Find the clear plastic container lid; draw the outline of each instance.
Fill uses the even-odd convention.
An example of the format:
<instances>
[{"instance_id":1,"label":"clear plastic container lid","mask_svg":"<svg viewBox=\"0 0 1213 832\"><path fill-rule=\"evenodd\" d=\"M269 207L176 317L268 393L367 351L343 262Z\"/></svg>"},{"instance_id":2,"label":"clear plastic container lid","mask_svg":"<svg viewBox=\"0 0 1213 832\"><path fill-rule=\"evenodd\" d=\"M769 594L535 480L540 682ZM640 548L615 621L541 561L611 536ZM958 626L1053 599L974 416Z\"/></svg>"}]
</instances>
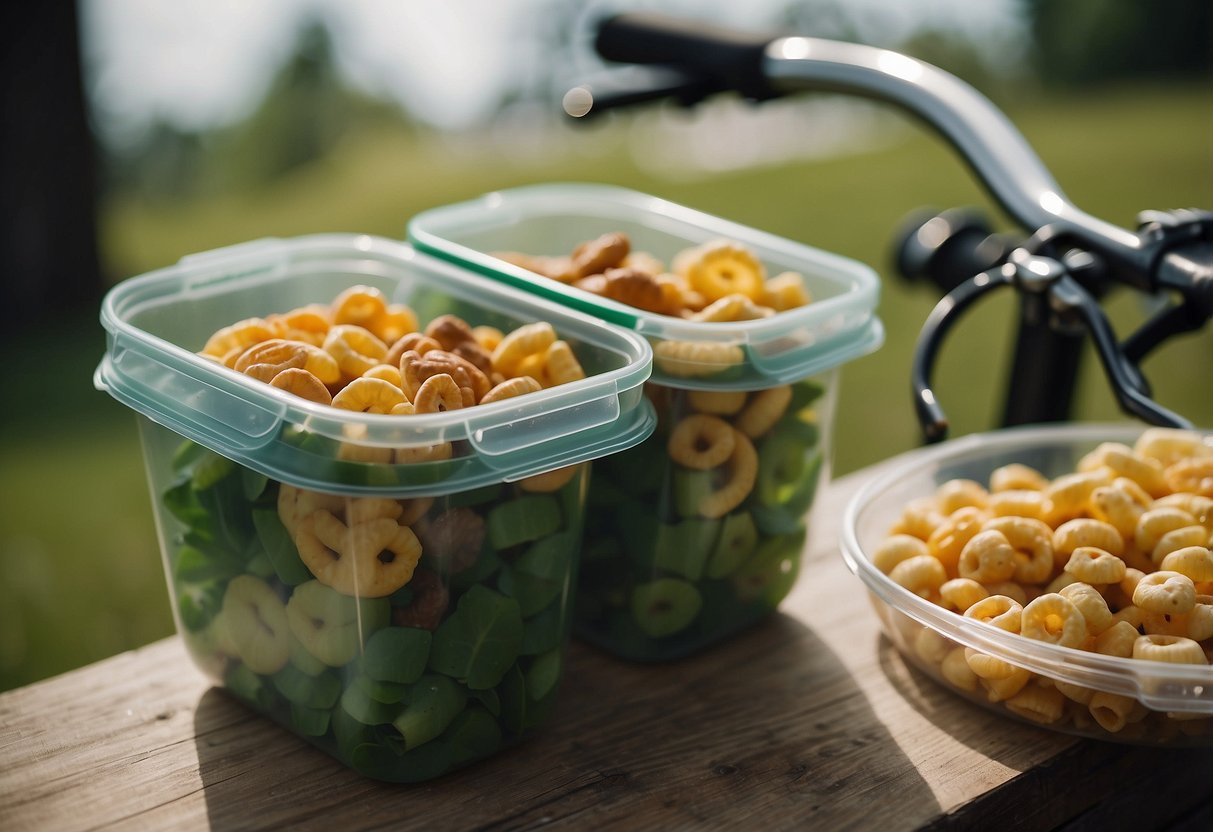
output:
<instances>
[{"instance_id":1,"label":"clear plastic container lid","mask_svg":"<svg viewBox=\"0 0 1213 832\"><path fill-rule=\"evenodd\" d=\"M107 351L95 374L95 385L144 416L249 468L294 486L347 494L440 495L524 477L605 455L637 444L653 432L656 418L641 389L651 370L651 351L644 339L583 314L477 276L420 253L407 244L363 235L319 235L288 239L265 239L185 258L174 266L124 281L106 295L100 317L107 334ZM445 312L460 315L472 325L492 325L505 330L546 319L574 349L588 377L513 399L435 414L397 416L360 413L313 403L235 372L197 353L212 333L239 320L287 311L311 303L329 304L341 291L358 284L377 287L392 301L412 306L422 325ZM458 443L452 459L412 464L374 464L343 458L339 450L353 442L361 448L406 448Z\"/></svg>"},{"instance_id":2,"label":"clear plastic container lid","mask_svg":"<svg viewBox=\"0 0 1213 832\"><path fill-rule=\"evenodd\" d=\"M876 314L880 279L863 264L631 190L602 185L561 183L525 187L486 194L475 200L425 211L410 220L407 237L421 250L640 333L650 340L656 352L653 380L690 389L757 389L787 383L837 366L877 349L883 341L883 328ZM541 276L494 256L493 252L516 251L536 255L569 254L578 243L615 231L628 234L633 250L646 251L668 262L678 251L724 237L748 246L772 275L785 271L800 272L814 302L762 319L737 322L698 322L642 310Z\"/></svg>"},{"instance_id":3,"label":"clear plastic container lid","mask_svg":"<svg viewBox=\"0 0 1213 832\"><path fill-rule=\"evenodd\" d=\"M1213 714L1213 666L1173 663L1112 656L1033 640L953 613L897 584L873 565L869 555L910 500L932 494L935 487L951 479L966 478L984 482L995 468L1012 463L1027 464L1050 478L1074 471L1077 460L1103 442L1119 442L1132 445L1144 426L1086 424L1016 428L972 435L908 454L905 462L868 483L849 503L844 519L840 542L845 562L875 597L899 612L955 642L1058 681L1135 698L1152 710L1193 714Z\"/></svg>"}]
</instances>

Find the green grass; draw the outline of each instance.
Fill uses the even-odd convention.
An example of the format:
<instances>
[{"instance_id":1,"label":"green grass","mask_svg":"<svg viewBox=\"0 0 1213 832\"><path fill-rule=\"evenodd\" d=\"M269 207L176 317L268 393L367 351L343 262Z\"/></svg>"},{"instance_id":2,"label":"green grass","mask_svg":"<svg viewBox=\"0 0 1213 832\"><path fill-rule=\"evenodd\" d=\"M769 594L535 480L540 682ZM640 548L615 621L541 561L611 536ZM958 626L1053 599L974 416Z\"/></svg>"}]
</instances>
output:
<instances>
[{"instance_id":1,"label":"green grass","mask_svg":"<svg viewBox=\"0 0 1213 832\"><path fill-rule=\"evenodd\" d=\"M484 144L470 149L454 143L415 140L393 129L350 137L334 156L256 194L234 194L200 203L156 204L112 197L102 214L104 255L111 274L124 277L169 264L185 254L265 236L344 230L400 237L408 217L428 207L519 184L557 180L601 181L632 187L861 260L886 276L880 310L888 335L883 350L847 365L842 381L835 445L835 473L844 473L916 446L918 439L908 392L909 359L918 330L935 301L929 290L905 285L888 269L889 243L903 216L922 206L988 205L961 162L937 140L909 122L897 120L895 139L879 150L677 181L647 175L624 151L625 129L596 129L588 136L569 131L565 152L539 153L521 162ZM169 634L172 627L133 417L91 385L91 374L105 346L96 322L66 322L21 347L23 356L38 356L41 374L21 373L10 381L18 408L8 407L0 426L0 690L24 684ZM1213 122L1213 98L1208 87L1186 89L1122 89L1078 99L1050 99L1011 108L1010 113L1075 204L1106 220L1131 227L1138 209L1213 206L1213 151L1207 126ZM995 427L1001 410L1001 372L1009 357L1013 299L1007 296L984 303L952 333L937 371L938 389L958 435ZM1213 398L1204 391L1213 361L1213 333L1203 333L1167 347L1146 366L1161 400L1205 426L1213 423ZM1077 419L1121 419L1092 359L1079 380ZM1114 319L1123 330L1141 317L1137 303L1127 295L1113 302Z\"/></svg>"}]
</instances>

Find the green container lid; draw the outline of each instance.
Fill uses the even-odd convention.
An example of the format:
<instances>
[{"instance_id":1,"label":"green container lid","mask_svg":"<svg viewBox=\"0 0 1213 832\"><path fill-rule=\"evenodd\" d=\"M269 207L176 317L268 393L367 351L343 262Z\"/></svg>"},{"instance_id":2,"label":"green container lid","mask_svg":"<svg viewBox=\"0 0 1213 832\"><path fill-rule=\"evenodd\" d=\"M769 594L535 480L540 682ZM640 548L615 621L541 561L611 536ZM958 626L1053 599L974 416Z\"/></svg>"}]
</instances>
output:
<instances>
[{"instance_id":1,"label":"green container lid","mask_svg":"<svg viewBox=\"0 0 1213 832\"><path fill-rule=\"evenodd\" d=\"M672 386L707 390L756 389L787 383L830 369L877 349L883 341L883 328L876 314L880 279L863 264L631 190L602 185L561 183L526 187L489 193L471 201L424 211L408 223L408 237L418 249L644 335L653 345L656 355L652 380ZM577 244L615 230L629 235L633 250L643 250L669 262L678 251L724 237L749 246L771 274L793 270L803 275L814 302L764 319L724 323L698 322L638 309L533 273L493 255L493 251L515 251L538 255L568 254ZM710 346L702 354L728 358L695 364L684 357L690 352L668 346L680 343Z\"/></svg>"},{"instance_id":2,"label":"green container lid","mask_svg":"<svg viewBox=\"0 0 1213 832\"><path fill-rule=\"evenodd\" d=\"M655 428L655 416L641 389L651 370L652 352L643 338L575 311L475 275L415 251L408 244L362 235L319 235L288 239L266 239L189 257L174 266L121 282L105 296L100 317L107 334L107 351L95 374L95 386L158 424L258 472L299 487L339 493L395 496L440 495L522 478L623 450L644 440ZM280 313L312 303L329 304L342 290L360 284L377 287L392 301L411 305L423 325L444 312L460 315L472 325L493 325L505 331L536 320L547 320L572 347L587 373L585 379L499 402L435 414L396 416L359 413L313 403L235 372L197 354L213 332L243 319ZM355 462L341 452L352 444L365 448L423 447L447 441L455 449L451 460L405 464Z\"/></svg>"}]
</instances>

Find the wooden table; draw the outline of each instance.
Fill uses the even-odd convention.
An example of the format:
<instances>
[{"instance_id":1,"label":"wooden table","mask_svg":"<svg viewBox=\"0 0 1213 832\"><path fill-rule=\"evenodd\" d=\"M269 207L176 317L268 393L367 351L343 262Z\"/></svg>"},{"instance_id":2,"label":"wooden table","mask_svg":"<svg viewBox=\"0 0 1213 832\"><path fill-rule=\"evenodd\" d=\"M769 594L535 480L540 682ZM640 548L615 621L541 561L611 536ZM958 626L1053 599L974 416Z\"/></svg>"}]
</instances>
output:
<instances>
[{"instance_id":1,"label":"wooden table","mask_svg":"<svg viewBox=\"0 0 1213 832\"><path fill-rule=\"evenodd\" d=\"M188 660L179 638L172 638L0 696L0 829L280 828L327 829L413 828L778 829L1052 828L1213 830L1213 749L1166 751L1079 740L1001 718L968 704L906 665L884 637L858 580L845 569L835 543L845 501L878 467L837 480L818 500L805 570L795 591L771 621L703 656L662 667L626 664L577 643L571 650L559 706L544 731L530 741L468 769L416 787L366 780L211 686Z\"/></svg>"}]
</instances>

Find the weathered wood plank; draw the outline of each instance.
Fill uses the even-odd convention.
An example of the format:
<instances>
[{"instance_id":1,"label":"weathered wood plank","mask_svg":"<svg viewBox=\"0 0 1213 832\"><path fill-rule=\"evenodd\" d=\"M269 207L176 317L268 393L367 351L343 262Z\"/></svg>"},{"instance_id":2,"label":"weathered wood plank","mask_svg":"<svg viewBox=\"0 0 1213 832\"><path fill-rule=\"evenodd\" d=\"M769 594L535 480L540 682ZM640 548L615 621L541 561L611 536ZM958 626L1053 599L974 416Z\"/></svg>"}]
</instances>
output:
<instances>
[{"instance_id":1,"label":"weathered wood plank","mask_svg":"<svg viewBox=\"0 0 1213 832\"><path fill-rule=\"evenodd\" d=\"M528 742L469 769L420 786L395 786L365 780L214 688L190 665L179 639L169 639L33 686L0 695L0 828L8 830L178 827L259 828L460 828L520 829L547 826L735 828L749 823L764 828L896 829L967 824L991 817L1016 828L1049 828L1094 811L1118 794L1124 802L1136 784L1167 796L1176 819L1196 809L1213 771L1213 752L1161 752L1087 742L1015 723L972 707L906 666L885 638L857 580L845 570L834 543L842 507L863 477L853 475L823 494L805 573L780 615L708 654L664 667L627 664L580 644L572 645L559 707L544 730Z\"/></svg>"}]
</instances>

